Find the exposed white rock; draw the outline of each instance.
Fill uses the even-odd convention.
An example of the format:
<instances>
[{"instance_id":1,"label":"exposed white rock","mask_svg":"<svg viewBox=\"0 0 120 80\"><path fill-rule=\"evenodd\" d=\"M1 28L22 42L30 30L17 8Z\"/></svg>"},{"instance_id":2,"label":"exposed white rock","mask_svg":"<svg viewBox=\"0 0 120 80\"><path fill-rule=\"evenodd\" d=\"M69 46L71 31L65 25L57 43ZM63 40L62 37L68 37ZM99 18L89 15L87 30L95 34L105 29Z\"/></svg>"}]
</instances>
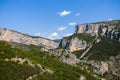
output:
<instances>
[{"instance_id":1,"label":"exposed white rock","mask_svg":"<svg viewBox=\"0 0 120 80\"><path fill-rule=\"evenodd\" d=\"M80 60L76 58L76 56L74 54L70 53L68 54L63 54L60 58L61 61L68 64L75 66L76 66L76 63L79 63Z\"/></svg>"},{"instance_id":2,"label":"exposed white rock","mask_svg":"<svg viewBox=\"0 0 120 80\"><path fill-rule=\"evenodd\" d=\"M86 77L82 75L81 75L79 79L80 80L86 80Z\"/></svg>"},{"instance_id":3,"label":"exposed white rock","mask_svg":"<svg viewBox=\"0 0 120 80\"><path fill-rule=\"evenodd\" d=\"M76 28L78 29L76 29L76 33L98 33L99 25L97 24L87 24L89 25L85 24L80 24L82 25L78 25Z\"/></svg>"},{"instance_id":4,"label":"exposed white rock","mask_svg":"<svg viewBox=\"0 0 120 80\"><path fill-rule=\"evenodd\" d=\"M34 78L38 75L36 74L33 75L28 77L26 80L33 80L33 78Z\"/></svg>"},{"instance_id":5,"label":"exposed white rock","mask_svg":"<svg viewBox=\"0 0 120 80\"><path fill-rule=\"evenodd\" d=\"M28 65L32 67L33 67L37 66L40 70L42 75L44 72L47 72L51 74L53 74L55 73L51 70L47 68L44 68L40 65L42 64L35 64L31 62L28 58L22 58L15 56L17 57L9 58L11 59L6 58L5 61L9 62L7 61L16 62L17 62L22 65L22 63L23 65L26 61ZM31 76L26 80L29 80L34 77L36 76L34 75L35 76Z\"/></svg>"},{"instance_id":6,"label":"exposed white rock","mask_svg":"<svg viewBox=\"0 0 120 80\"><path fill-rule=\"evenodd\" d=\"M80 62L79 58L78 60L77 57L68 50L60 49L54 49L56 50L51 50L50 53L55 56L59 58L59 60L63 62L71 65L76 66L76 64Z\"/></svg>"},{"instance_id":7,"label":"exposed white rock","mask_svg":"<svg viewBox=\"0 0 120 80\"><path fill-rule=\"evenodd\" d=\"M80 40L76 37L77 38L72 38L70 43L70 47L69 45L70 49L71 52L78 50L84 50L85 49L87 45L86 41L82 40Z\"/></svg>"},{"instance_id":8,"label":"exposed white rock","mask_svg":"<svg viewBox=\"0 0 120 80\"><path fill-rule=\"evenodd\" d=\"M85 40L81 40L77 38L79 37L75 37L70 40L65 39L67 38L63 38L63 40L61 42L61 46L68 50L72 52L78 50L84 50L87 46L87 42Z\"/></svg>"},{"instance_id":9,"label":"exposed white rock","mask_svg":"<svg viewBox=\"0 0 120 80\"><path fill-rule=\"evenodd\" d=\"M29 45L31 44L40 46L43 45L44 46L48 49L53 49L58 47L58 43L55 42L51 40L45 38L39 37L31 36L27 34L22 34L22 33L7 29L3 28L0 28L0 40L2 40L10 42L15 42Z\"/></svg>"},{"instance_id":10,"label":"exposed white rock","mask_svg":"<svg viewBox=\"0 0 120 80\"><path fill-rule=\"evenodd\" d=\"M74 33L88 33L92 35L97 34L101 35L102 36L106 36L112 39L114 38L119 40L120 39L119 34L120 36L119 30L115 27L120 27L118 26L120 22L120 21L114 21L110 22L105 22L107 23L103 22L104 23L100 22L102 23L96 23L82 24L76 26L76 32Z\"/></svg>"},{"instance_id":11,"label":"exposed white rock","mask_svg":"<svg viewBox=\"0 0 120 80\"><path fill-rule=\"evenodd\" d=\"M18 62L20 64L22 64L26 62L29 63L27 64L33 67L35 66L29 59L25 58L24 59L22 58L18 58L17 56L9 59L7 58L6 57L5 61L9 61Z\"/></svg>"}]
</instances>

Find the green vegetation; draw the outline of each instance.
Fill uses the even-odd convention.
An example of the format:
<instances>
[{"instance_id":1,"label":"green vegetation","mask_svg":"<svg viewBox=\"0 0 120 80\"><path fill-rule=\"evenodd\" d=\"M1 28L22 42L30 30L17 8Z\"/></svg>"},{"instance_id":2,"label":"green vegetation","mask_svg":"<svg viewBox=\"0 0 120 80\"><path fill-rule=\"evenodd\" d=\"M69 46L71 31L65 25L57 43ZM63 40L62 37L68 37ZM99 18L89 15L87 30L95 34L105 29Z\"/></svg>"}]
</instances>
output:
<instances>
[{"instance_id":1,"label":"green vegetation","mask_svg":"<svg viewBox=\"0 0 120 80\"><path fill-rule=\"evenodd\" d=\"M12 43L7 42L10 46L11 44L11 47L15 48L13 47L21 49L25 51L31 51L33 54L35 50L36 51L38 51L39 52L41 48L45 48L42 46L37 46L30 44L32 45L27 45L19 43L11 42ZM36 53L37 52L35 52L35 53Z\"/></svg>"},{"instance_id":2,"label":"green vegetation","mask_svg":"<svg viewBox=\"0 0 120 80\"><path fill-rule=\"evenodd\" d=\"M109 56L115 56L119 54L120 54L120 42L119 42L116 40L112 39L112 40L108 38L104 37L101 37L101 41L98 43L94 44L92 48L91 47L90 51L87 51L89 52L85 55L88 56L91 54L93 54L87 59L92 60L107 60L111 57Z\"/></svg>"},{"instance_id":3,"label":"green vegetation","mask_svg":"<svg viewBox=\"0 0 120 80\"><path fill-rule=\"evenodd\" d=\"M71 39L77 37L81 40L85 40L88 44L89 43L93 42L93 40L95 37L96 36L91 36L91 34L79 33L81 34L74 34L66 39ZM75 54L77 58L79 58L85 50L77 50L79 51L74 51L73 54Z\"/></svg>"},{"instance_id":4,"label":"green vegetation","mask_svg":"<svg viewBox=\"0 0 120 80\"><path fill-rule=\"evenodd\" d=\"M73 54L75 54L77 58L81 58L80 57L85 50L77 50L79 51L74 51Z\"/></svg>"},{"instance_id":5,"label":"green vegetation","mask_svg":"<svg viewBox=\"0 0 120 80\"><path fill-rule=\"evenodd\" d=\"M36 74L38 75L32 80L78 80L80 76L80 75L84 75L85 76L87 80L98 80L90 75L92 74L88 74L85 70L81 70L79 67L75 67L64 63L59 61L58 59L53 56L50 56L48 52L44 52L39 49L40 48L32 45L28 46L28 47L24 45L25 46L24 48L20 46L16 48L14 44L14 48L11 43L11 45L8 44L8 43L0 41L0 80L24 80L30 76ZM27 58L35 64L40 64L43 66L41 67L47 68L53 71L54 73L55 74L51 74L46 72L42 74L40 74L40 72L38 68L36 67L32 67L30 66L26 63L25 62L22 66L22 64L18 64L17 62L10 62L5 61L6 58L11 59L9 58L17 57L16 56L25 59L23 58Z\"/></svg>"},{"instance_id":6,"label":"green vegetation","mask_svg":"<svg viewBox=\"0 0 120 80\"><path fill-rule=\"evenodd\" d=\"M17 63L13 62L9 62L1 61L0 59L0 80L25 80L26 77L27 79L27 77L36 73L38 73L38 70L35 68L31 67L27 65L21 65Z\"/></svg>"},{"instance_id":7,"label":"green vegetation","mask_svg":"<svg viewBox=\"0 0 120 80\"><path fill-rule=\"evenodd\" d=\"M80 33L78 34L73 34L72 36L66 37L64 38L67 40L71 40L71 39L76 37L81 40L84 40L88 43L92 42L95 37L96 36L91 36L91 34L86 34L88 33L84 34L86 33Z\"/></svg>"}]
</instances>

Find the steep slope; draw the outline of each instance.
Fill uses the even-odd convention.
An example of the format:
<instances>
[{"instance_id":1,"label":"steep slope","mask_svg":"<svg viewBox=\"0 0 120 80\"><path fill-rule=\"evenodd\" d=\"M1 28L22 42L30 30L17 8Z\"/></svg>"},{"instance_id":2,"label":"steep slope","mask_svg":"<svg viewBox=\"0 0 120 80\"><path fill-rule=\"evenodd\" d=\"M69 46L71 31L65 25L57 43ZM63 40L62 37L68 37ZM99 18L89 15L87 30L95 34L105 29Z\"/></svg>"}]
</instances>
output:
<instances>
[{"instance_id":1,"label":"steep slope","mask_svg":"<svg viewBox=\"0 0 120 80\"><path fill-rule=\"evenodd\" d=\"M80 57L80 59L84 57L86 54L87 52L88 54L88 51L92 48L95 41L97 40L98 36L97 34L95 38L91 43L90 43L88 48L84 51Z\"/></svg>"},{"instance_id":2,"label":"steep slope","mask_svg":"<svg viewBox=\"0 0 120 80\"><path fill-rule=\"evenodd\" d=\"M4 28L0 28L0 40L12 42L15 42L29 45L31 44L40 46L44 46L48 49L53 49L58 47L58 43L55 42L51 40L44 38L35 36L31 36L27 34L25 34L15 31Z\"/></svg>"},{"instance_id":3,"label":"steep slope","mask_svg":"<svg viewBox=\"0 0 120 80\"><path fill-rule=\"evenodd\" d=\"M86 52L86 54L81 58L80 58L81 60L79 64L80 67L84 69L86 69L91 72L95 75L99 75L105 79L108 80L119 80L120 78L120 62L119 64L120 58L120 42L117 41L117 40L106 38L105 36L103 37L99 37L97 38L101 41L97 43L95 42L89 50L87 52L88 47L86 50L82 51L77 51L73 53L79 58L80 57Z\"/></svg>"},{"instance_id":4,"label":"steep slope","mask_svg":"<svg viewBox=\"0 0 120 80\"><path fill-rule=\"evenodd\" d=\"M106 80L119 80L120 78L120 59L120 20L114 20L112 21L108 21L92 23L82 24L76 26L76 30L74 34L68 37L64 37L61 41L59 45L59 47L65 48L66 49L74 54L80 61L77 66L78 66L84 70L86 70L91 74L101 79Z\"/></svg>"},{"instance_id":5,"label":"steep slope","mask_svg":"<svg viewBox=\"0 0 120 80\"><path fill-rule=\"evenodd\" d=\"M109 57L116 56L119 54L120 54L120 42L119 42L116 40L112 39L112 40L108 38L104 37L100 37L98 38L102 40L98 43L94 44L92 48L88 51L85 57L89 58L87 59L90 60L108 60L111 58ZM87 57L88 55L90 57Z\"/></svg>"},{"instance_id":6,"label":"steep slope","mask_svg":"<svg viewBox=\"0 0 120 80\"><path fill-rule=\"evenodd\" d=\"M105 36L111 39L115 39L119 41L120 41L120 20L115 20L111 21L98 22L94 23L82 24L76 26L76 30L74 34L73 35L68 37L64 37L61 41L59 45L60 47L64 47L66 49L70 50L71 52L79 50L85 50L89 45L95 38L97 36Z\"/></svg>"},{"instance_id":7,"label":"steep slope","mask_svg":"<svg viewBox=\"0 0 120 80\"><path fill-rule=\"evenodd\" d=\"M72 52L78 50L84 50L88 45L86 44L89 44L94 40L95 36L91 36L90 34L83 34L85 33L78 34L74 33L73 35L68 37L64 37L61 41L59 45L59 47L62 47L66 49L71 51Z\"/></svg>"},{"instance_id":8,"label":"steep slope","mask_svg":"<svg viewBox=\"0 0 120 80\"><path fill-rule=\"evenodd\" d=\"M58 59L51 55L47 52L41 51L39 47L27 45L22 45L25 46L24 48L19 46L18 48L15 48L15 45L11 45L14 43L3 42L0 41L0 80L81 80L83 77L86 80L98 80L98 79L93 77L84 70L82 70L78 67L73 67L75 66L68 65L59 61ZM17 47L19 44L15 43L17 44ZM21 45L23 44L20 44Z\"/></svg>"}]
</instances>

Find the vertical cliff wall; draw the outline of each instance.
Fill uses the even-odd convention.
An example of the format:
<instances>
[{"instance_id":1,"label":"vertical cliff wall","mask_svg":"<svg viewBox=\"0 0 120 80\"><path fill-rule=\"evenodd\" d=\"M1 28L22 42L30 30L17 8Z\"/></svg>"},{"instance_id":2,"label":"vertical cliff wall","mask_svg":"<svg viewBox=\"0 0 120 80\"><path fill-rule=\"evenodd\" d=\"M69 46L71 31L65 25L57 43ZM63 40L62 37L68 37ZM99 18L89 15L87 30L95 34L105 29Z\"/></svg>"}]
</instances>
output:
<instances>
[{"instance_id":1,"label":"vertical cliff wall","mask_svg":"<svg viewBox=\"0 0 120 80\"><path fill-rule=\"evenodd\" d=\"M109 37L113 38L113 37L117 39L118 38L119 40L120 36L119 33L120 35L120 20L114 20L116 21L111 21L101 22L91 23L85 24L81 24L76 26L76 30L75 33L86 33L95 35L96 34L101 35L105 35Z\"/></svg>"}]
</instances>

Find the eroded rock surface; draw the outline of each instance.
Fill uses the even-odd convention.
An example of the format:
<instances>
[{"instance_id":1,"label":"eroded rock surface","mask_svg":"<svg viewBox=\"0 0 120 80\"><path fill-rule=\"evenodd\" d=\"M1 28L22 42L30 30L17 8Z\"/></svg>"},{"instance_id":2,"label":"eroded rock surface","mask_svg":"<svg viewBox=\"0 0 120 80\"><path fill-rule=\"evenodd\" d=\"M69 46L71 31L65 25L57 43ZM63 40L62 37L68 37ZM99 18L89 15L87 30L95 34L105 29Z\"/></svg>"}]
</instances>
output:
<instances>
[{"instance_id":1,"label":"eroded rock surface","mask_svg":"<svg viewBox=\"0 0 120 80\"><path fill-rule=\"evenodd\" d=\"M0 28L0 40L2 40L10 42L15 42L29 45L31 44L39 46L44 46L48 49L53 49L58 47L58 43L55 42L51 40L45 38L33 36L31 36L27 34L22 34L22 33L7 29L3 28Z\"/></svg>"}]
</instances>

